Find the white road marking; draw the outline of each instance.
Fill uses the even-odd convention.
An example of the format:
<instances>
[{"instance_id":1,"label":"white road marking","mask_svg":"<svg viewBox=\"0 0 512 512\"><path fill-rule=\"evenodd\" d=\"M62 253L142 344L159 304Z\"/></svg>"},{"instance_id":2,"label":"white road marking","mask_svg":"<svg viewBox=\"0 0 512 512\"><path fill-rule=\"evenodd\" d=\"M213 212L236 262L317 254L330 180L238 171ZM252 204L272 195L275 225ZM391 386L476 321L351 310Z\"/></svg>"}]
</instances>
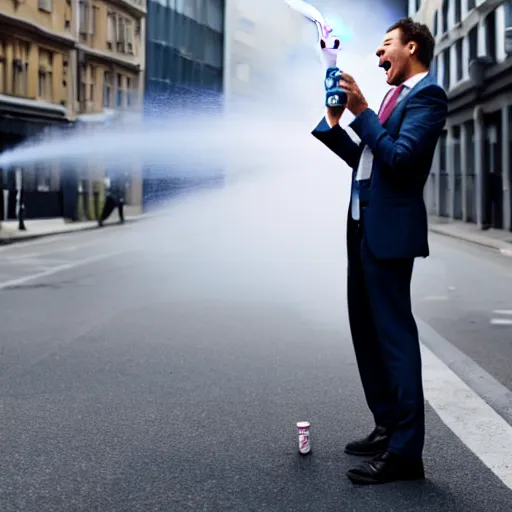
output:
<instances>
[{"instance_id":1,"label":"white road marking","mask_svg":"<svg viewBox=\"0 0 512 512\"><path fill-rule=\"evenodd\" d=\"M512 249L505 248L501 248L500 251L502 255L512 257Z\"/></svg>"},{"instance_id":2,"label":"white road marking","mask_svg":"<svg viewBox=\"0 0 512 512\"><path fill-rule=\"evenodd\" d=\"M449 297L447 296L427 296L423 298L423 300L428 301L445 301L449 300Z\"/></svg>"},{"instance_id":3,"label":"white road marking","mask_svg":"<svg viewBox=\"0 0 512 512\"><path fill-rule=\"evenodd\" d=\"M64 264L38 273L7 281L0 283L0 290L14 286L18 286L37 279L47 277L58 273L76 268L85 265L93 263L121 254L121 251L106 253L92 257Z\"/></svg>"},{"instance_id":4,"label":"white road marking","mask_svg":"<svg viewBox=\"0 0 512 512\"><path fill-rule=\"evenodd\" d=\"M512 326L512 319L506 319L494 318L489 322L493 325L497 325L508 326L508 325Z\"/></svg>"},{"instance_id":5,"label":"white road marking","mask_svg":"<svg viewBox=\"0 0 512 512\"><path fill-rule=\"evenodd\" d=\"M494 310L493 313L495 315L499 315L508 316L506 315L512 316L512 310Z\"/></svg>"},{"instance_id":6,"label":"white road marking","mask_svg":"<svg viewBox=\"0 0 512 512\"><path fill-rule=\"evenodd\" d=\"M477 457L508 487L512 490L512 426L508 423L490 406L455 374L452 370L426 347L422 344L423 372L425 395L427 400L442 420Z\"/></svg>"}]
</instances>

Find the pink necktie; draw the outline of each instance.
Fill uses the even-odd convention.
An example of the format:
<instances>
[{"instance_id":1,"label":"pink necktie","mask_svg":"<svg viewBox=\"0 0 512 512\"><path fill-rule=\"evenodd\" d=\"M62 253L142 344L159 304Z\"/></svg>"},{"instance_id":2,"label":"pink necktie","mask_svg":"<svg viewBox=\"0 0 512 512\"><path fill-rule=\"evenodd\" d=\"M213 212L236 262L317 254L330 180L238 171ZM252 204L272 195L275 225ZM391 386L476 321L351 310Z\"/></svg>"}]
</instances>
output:
<instances>
[{"instance_id":1,"label":"pink necktie","mask_svg":"<svg viewBox=\"0 0 512 512\"><path fill-rule=\"evenodd\" d=\"M379 113L379 119L382 125L387 120L393 111L396 106L398 98L405 86L402 84L394 89L388 101L383 107ZM386 95L385 99L388 96Z\"/></svg>"}]
</instances>

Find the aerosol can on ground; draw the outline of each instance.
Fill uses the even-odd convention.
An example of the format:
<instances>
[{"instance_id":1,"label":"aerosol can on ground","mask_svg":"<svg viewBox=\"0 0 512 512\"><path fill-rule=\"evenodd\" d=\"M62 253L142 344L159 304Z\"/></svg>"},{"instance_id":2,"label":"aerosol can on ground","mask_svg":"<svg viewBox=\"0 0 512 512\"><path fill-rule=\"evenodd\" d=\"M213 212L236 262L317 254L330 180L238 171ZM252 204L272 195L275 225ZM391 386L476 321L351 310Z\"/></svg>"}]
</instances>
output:
<instances>
[{"instance_id":1,"label":"aerosol can on ground","mask_svg":"<svg viewBox=\"0 0 512 512\"><path fill-rule=\"evenodd\" d=\"M311 445L310 428L311 426L309 422L304 421L304 422L297 422L298 435L299 453L303 455L309 454L311 451Z\"/></svg>"}]
</instances>

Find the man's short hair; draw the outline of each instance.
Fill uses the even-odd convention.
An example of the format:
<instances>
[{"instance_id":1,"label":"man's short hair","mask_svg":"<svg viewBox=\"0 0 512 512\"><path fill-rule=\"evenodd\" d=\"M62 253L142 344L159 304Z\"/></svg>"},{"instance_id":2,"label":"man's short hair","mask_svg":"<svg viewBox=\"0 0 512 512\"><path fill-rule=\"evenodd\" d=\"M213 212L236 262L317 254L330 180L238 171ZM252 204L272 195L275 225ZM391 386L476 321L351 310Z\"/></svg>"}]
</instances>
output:
<instances>
[{"instance_id":1,"label":"man's short hair","mask_svg":"<svg viewBox=\"0 0 512 512\"><path fill-rule=\"evenodd\" d=\"M387 30L388 33L396 29L400 29L402 36L403 44L407 44L412 41L418 45L417 57L420 62L429 68L434 55L435 40L427 25L416 22L411 17L406 17L400 19Z\"/></svg>"}]
</instances>

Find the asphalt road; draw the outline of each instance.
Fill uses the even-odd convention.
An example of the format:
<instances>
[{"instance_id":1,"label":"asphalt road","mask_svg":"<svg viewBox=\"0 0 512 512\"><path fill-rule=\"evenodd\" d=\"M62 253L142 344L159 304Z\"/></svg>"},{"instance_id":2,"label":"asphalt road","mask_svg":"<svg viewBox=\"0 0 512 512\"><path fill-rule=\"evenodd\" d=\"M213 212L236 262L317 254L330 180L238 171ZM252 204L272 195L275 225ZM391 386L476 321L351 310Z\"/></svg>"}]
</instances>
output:
<instances>
[{"instance_id":1,"label":"asphalt road","mask_svg":"<svg viewBox=\"0 0 512 512\"><path fill-rule=\"evenodd\" d=\"M354 487L345 477L345 471L358 460L343 454L343 444L372 427L362 396L344 310L343 235L339 237L337 254L322 258L321 271L306 272L312 256L285 262L305 244L292 247L279 236L268 235L291 248L280 261L275 250L255 255L241 229L231 241L211 229L220 214L208 219L188 218L188 224L150 221L14 245L0 249L0 443L0 511L89 511L251 511L464 512L512 511L512 493L440 418L431 405L427 404L426 482L393 484L367 488ZM432 258L418 263L415 280L415 307L422 319L511 390L512 326L491 324L495 310L512 309L512 261L484 249L432 235ZM312 421L313 453L305 458L298 455L295 422L303 420Z\"/></svg>"}]
</instances>

